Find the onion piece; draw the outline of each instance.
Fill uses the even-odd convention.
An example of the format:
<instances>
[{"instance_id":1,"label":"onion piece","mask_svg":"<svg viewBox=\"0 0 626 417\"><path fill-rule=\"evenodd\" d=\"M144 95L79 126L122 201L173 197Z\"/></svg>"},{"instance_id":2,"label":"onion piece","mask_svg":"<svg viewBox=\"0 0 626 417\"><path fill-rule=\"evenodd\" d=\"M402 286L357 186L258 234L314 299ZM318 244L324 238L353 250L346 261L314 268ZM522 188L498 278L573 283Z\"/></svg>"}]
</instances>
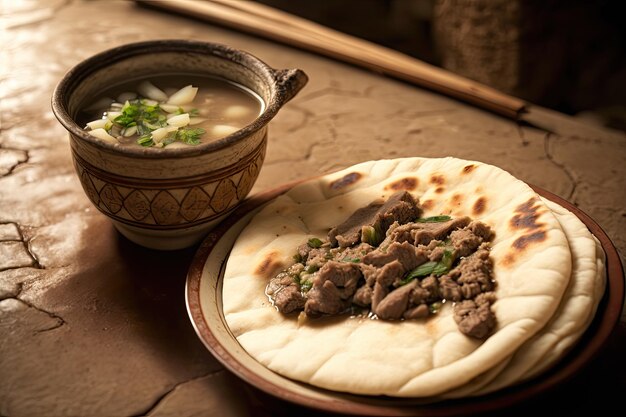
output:
<instances>
[{"instance_id":1,"label":"onion piece","mask_svg":"<svg viewBox=\"0 0 626 417\"><path fill-rule=\"evenodd\" d=\"M197 93L198 88L191 85L187 85L189 86L184 87L169 97L169 99L166 99L166 104L179 105L187 104L192 103Z\"/></svg>"},{"instance_id":2,"label":"onion piece","mask_svg":"<svg viewBox=\"0 0 626 417\"><path fill-rule=\"evenodd\" d=\"M128 127L123 130L122 131L122 135L125 137L129 137L135 135L137 132L137 126L132 126Z\"/></svg>"},{"instance_id":3,"label":"onion piece","mask_svg":"<svg viewBox=\"0 0 626 417\"><path fill-rule=\"evenodd\" d=\"M159 107L164 111L168 113L174 113L178 111L181 107L176 105L166 104L160 104Z\"/></svg>"},{"instance_id":4,"label":"onion piece","mask_svg":"<svg viewBox=\"0 0 626 417\"><path fill-rule=\"evenodd\" d=\"M111 123L108 119L104 118L96 120L95 120L86 124L91 130L99 129L100 128L106 129L107 125Z\"/></svg>"},{"instance_id":5,"label":"onion piece","mask_svg":"<svg viewBox=\"0 0 626 417\"><path fill-rule=\"evenodd\" d=\"M168 118L167 123L167 124L171 126L182 127L186 126L189 124L190 120L189 114L185 113L184 114L176 115L173 116Z\"/></svg>"},{"instance_id":6,"label":"onion piece","mask_svg":"<svg viewBox=\"0 0 626 417\"><path fill-rule=\"evenodd\" d=\"M151 132L151 136L152 140L156 143L160 143L168 134L177 130L178 130L178 127L174 126L167 126L155 130Z\"/></svg>"},{"instance_id":7,"label":"onion piece","mask_svg":"<svg viewBox=\"0 0 626 417\"><path fill-rule=\"evenodd\" d=\"M240 105L234 105L227 107L223 112L224 117L235 119L245 117L252 110L247 107Z\"/></svg>"},{"instance_id":8,"label":"onion piece","mask_svg":"<svg viewBox=\"0 0 626 417\"><path fill-rule=\"evenodd\" d=\"M148 99L144 99L140 101L142 102L141 103L146 106L155 106L160 104L159 102L154 100Z\"/></svg>"},{"instance_id":9,"label":"onion piece","mask_svg":"<svg viewBox=\"0 0 626 417\"><path fill-rule=\"evenodd\" d=\"M89 134L97 138L105 141L111 143L117 144L118 142L116 138L108 134L105 130L101 128L98 128L91 131L88 131Z\"/></svg>"},{"instance_id":10,"label":"onion piece","mask_svg":"<svg viewBox=\"0 0 626 417\"><path fill-rule=\"evenodd\" d=\"M107 118L111 121L114 121L115 118L123 114L121 113L123 112L115 111L108 111L110 112L106 112L106 114Z\"/></svg>"},{"instance_id":11,"label":"onion piece","mask_svg":"<svg viewBox=\"0 0 626 417\"><path fill-rule=\"evenodd\" d=\"M216 125L212 127L212 131L213 135L221 137L227 136L232 133L240 129L233 126L227 125Z\"/></svg>"},{"instance_id":12,"label":"onion piece","mask_svg":"<svg viewBox=\"0 0 626 417\"><path fill-rule=\"evenodd\" d=\"M137 89L140 94L153 100L160 101L167 101L168 97L164 92L150 82L148 81L144 81L139 84Z\"/></svg>"},{"instance_id":13,"label":"onion piece","mask_svg":"<svg viewBox=\"0 0 626 417\"><path fill-rule=\"evenodd\" d=\"M197 117L190 117L189 125L196 125L204 122L208 119L205 118Z\"/></svg>"}]
</instances>

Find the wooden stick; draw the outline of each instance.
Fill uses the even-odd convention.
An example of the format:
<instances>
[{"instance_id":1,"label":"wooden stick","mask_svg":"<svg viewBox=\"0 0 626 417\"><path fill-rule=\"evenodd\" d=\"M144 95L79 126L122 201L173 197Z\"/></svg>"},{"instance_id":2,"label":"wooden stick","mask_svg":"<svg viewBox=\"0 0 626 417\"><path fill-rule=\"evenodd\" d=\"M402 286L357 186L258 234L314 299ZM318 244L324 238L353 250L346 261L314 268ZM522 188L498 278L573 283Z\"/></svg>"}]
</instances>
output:
<instances>
[{"instance_id":1,"label":"wooden stick","mask_svg":"<svg viewBox=\"0 0 626 417\"><path fill-rule=\"evenodd\" d=\"M156 1L136 0L140 3L150 6L174 11L221 24L324 55L373 70L462 100L516 120L525 109L526 103L522 100L503 93L484 85L457 75L401 53L331 29L299 17L250 1L215 0L209 1L183 0L166 0Z\"/></svg>"}]
</instances>

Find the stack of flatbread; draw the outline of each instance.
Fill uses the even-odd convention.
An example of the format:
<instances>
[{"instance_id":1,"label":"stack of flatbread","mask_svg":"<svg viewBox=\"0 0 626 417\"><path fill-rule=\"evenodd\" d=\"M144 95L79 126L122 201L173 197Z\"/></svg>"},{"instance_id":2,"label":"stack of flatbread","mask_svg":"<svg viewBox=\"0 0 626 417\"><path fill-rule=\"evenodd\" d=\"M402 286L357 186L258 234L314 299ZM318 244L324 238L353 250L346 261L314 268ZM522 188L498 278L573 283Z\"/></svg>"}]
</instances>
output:
<instances>
[{"instance_id":1,"label":"stack of flatbread","mask_svg":"<svg viewBox=\"0 0 626 417\"><path fill-rule=\"evenodd\" d=\"M358 394L406 397L456 398L485 394L535 377L556 363L577 341L591 322L605 288L604 253L598 241L577 217L562 207L537 195L528 185L499 168L478 162L449 158L434 159L408 158L367 162L299 185L276 199L255 215L236 241L226 267L223 285L223 310L228 326L243 348L264 366L286 377L327 389ZM387 321L345 316L316 320L278 313L264 292L271 276L294 262L292 258L296 247L313 237L324 238L330 228L341 223L357 209L402 189L418 198L426 216L468 216L488 224L496 234L491 244L497 300L492 307L497 319L497 327L487 339L479 340L462 335L453 319L451 303L446 303L436 315L418 320Z\"/></svg>"}]
</instances>

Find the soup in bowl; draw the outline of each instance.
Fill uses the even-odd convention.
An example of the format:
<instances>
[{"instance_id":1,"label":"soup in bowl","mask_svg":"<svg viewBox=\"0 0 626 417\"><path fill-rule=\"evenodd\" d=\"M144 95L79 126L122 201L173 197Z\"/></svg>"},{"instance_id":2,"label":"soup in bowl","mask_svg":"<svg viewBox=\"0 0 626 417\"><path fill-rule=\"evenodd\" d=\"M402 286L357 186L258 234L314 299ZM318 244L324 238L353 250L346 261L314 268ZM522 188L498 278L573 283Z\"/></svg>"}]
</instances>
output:
<instances>
[{"instance_id":1,"label":"soup in bowl","mask_svg":"<svg viewBox=\"0 0 626 417\"><path fill-rule=\"evenodd\" d=\"M142 246L166 250L187 247L197 242L250 192L263 163L267 142L268 123L277 113L307 82L307 76L300 70L275 70L253 55L219 44L180 40L159 40L124 45L98 54L80 63L69 71L56 87L52 99L52 109L60 122L69 132L73 162L84 191L93 204L108 217L123 235Z\"/></svg>"}]
</instances>

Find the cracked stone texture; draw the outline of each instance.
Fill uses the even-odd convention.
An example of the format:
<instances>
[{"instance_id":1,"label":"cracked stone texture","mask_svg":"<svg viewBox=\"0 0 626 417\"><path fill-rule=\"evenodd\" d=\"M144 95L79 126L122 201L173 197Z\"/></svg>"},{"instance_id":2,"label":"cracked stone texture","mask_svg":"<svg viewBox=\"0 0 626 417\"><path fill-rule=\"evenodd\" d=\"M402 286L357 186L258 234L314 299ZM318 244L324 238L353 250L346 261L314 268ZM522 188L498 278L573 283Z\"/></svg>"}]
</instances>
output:
<instances>
[{"instance_id":1,"label":"cracked stone texture","mask_svg":"<svg viewBox=\"0 0 626 417\"><path fill-rule=\"evenodd\" d=\"M275 415L308 411L278 403L243 383L223 369L196 337L184 309L184 279L195 249L160 254L131 244L115 231L109 221L88 203L72 168L67 135L50 110L50 97L55 84L71 66L95 53L126 42L173 36L224 43L251 52L276 68L300 67L310 75L310 84L272 121L267 158L253 192L270 188L287 181L317 175L370 159L410 156L440 157L448 155L495 164L578 205L605 229L623 256L626 251L626 139L623 134L585 125L561 114L540 110L557 128L558 135L525 127L448 98L317 56L196 21L136 7L130 2L36 1L3 3L0 80L0 416L249 415ZM549 397L526 404L521 411L553 409L563 412L564 401L575 410L605 401L606 391L626 389L626 378L608 370L625 368L626 331L620 326L616 340L592 368L608 372L586 370L581 377ZM600 387L588 393L589 386Z\"/></svg>"}]
</instances>

